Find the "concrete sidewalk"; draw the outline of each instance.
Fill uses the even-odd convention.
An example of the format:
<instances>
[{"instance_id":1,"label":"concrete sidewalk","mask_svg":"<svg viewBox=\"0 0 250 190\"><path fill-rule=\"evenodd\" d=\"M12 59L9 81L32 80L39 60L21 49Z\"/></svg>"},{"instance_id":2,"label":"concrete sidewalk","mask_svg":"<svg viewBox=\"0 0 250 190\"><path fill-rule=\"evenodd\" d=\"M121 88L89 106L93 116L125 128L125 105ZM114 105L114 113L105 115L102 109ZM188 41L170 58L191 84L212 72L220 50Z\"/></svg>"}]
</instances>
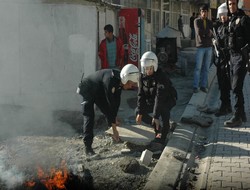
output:
<instances>
[{"instance_id":1,"label":"concrete sidewalk","mask_svg":"<svg viewBox=\"0 0 250 190\"><path fill-rule=\"evenodd\" d=\"M177 187L181 172L183 167L183 163L186 157L191 146L191 143L194 137L195 131L198 127L188 124L179 123L168 142L158 162L154 169L151 173L146 184L144 189L147 190L175 189ZM197 106L205 105L207 94L201 91L192 96L181 118L183 117L187 117L195 115L199 115L202 113L197 110ZM214 65L210 67L208 85L209 89L214 80L216 75L216 68Z\"/></svg>"},{"instance_id":2,"label":"concrete sidewalk","mask_svg":"<svg viewBox=\"0 0 250 190\"><path fill-rule=\"evenodd\" d=\"M213 115L209 115L214 121L210 127L206 129L190 124L186 124L180 123L174 132L163 152L157 164L148 179L148 181L144 189L147 190L175 189L178 187L182 173L188 159L187 155L192 151L193 142L195 141L195 136L202 134L207 137L210 142L206 149L205 153L199 157L199 175L197 175L198 179L195 185L194 184L195 189L250 189L250 184L249 180L250 176L250 163L249 159L250 153L250 77L248 74L245 79L244 87L245 109L247 116L247 122L241 126L236 128L228 128L223 126L224 121L230 118L232 115L217 117ZM215 66L212 66L210 71L209 80L209 93L207 94L200 92L193 95L186 108L182 116L207 115L197 110L197 106L206 104L217 107L219 106L219 94L216 76L216 70ZM232 95L232 107L234 104L234 98ZM197 160L192 161L197 163Z\"/></svg>"},{"instance_id":3,"label":"concrete sidewalk","mask_svg":"<svg viewBox=\"0 0 250 190\"><path fill-rule=\"evenodd\" d=\"M207 164L207 170L203 173L208 175L205 177L201 187L203 188L216 190L217 189L250 189L250 128L250 77L247 73L244 84L244 90L243 90L245 101L245 109L247 117L247 122L243 123L240 127L230 128L223 125L224 121L230 118L232 115L223 116L216 118L212 126L216 131L214 134L215 141L212 145L212 153L208 163ZM235 104L234 97L232 97L232 106Z\"/></svg>"}]
</instances>

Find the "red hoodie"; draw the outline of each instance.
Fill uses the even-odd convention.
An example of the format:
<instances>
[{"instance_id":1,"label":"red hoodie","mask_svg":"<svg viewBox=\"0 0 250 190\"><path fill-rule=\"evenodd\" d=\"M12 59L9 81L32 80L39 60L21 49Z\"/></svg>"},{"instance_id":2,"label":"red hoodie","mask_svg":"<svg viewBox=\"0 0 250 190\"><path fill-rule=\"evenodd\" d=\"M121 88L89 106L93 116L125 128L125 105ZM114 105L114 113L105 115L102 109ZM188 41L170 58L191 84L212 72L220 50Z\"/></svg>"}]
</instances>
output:
<instances>
[{"instance_id":1,"label":"red hoodie","mask_svg":"<svg viewBox=\"0 0 250 190\"><path fill-rule=\"evenodd\" d=\"M116 45L117 49L116 54L116 64L120 69L124 66L124 62L123 60L124 56L124 52L123 43L121 39L114 36L114 37L116 41ZM107 52L106 39L103 39L100 44L99 49L98 56L100 57L101 61L101 69L105 69L110 67L109 66L107 55Z\"/></svg>"}]
</instances>

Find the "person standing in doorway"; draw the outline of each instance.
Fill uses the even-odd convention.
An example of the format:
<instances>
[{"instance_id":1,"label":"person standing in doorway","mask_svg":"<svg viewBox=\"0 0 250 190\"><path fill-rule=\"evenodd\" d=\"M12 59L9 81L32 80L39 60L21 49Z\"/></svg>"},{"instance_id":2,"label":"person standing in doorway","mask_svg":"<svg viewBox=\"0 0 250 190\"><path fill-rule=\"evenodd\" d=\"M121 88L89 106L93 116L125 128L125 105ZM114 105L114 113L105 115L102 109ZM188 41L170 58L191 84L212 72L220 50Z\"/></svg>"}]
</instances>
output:
<instances>
[{"instance_id":1,"label":"person standing in doorway","mask_svg":"<svg viewBox=\"0 0 250 190\"><path fill-rule=\"evenodd\" d=\"M208 76L209 68L211 64L212 52L212 45L213 25L212 21L207 18L208 16L208 6L205 4L200 7L200 17L196 18L194 21L195 32L196 38L196 45L197 49L196 56L196 63L194 71L193 92L196 93L199 91L199 86L201 91L207 93L208 89L207 90Z\"/></svg>"},{"instance_id":2,"label":"person standing in doorway","mask_svg":"<svg viewBox=\"0 0 250 190\"><path fill-rule=\"evenodd\" d=\"M229 25L228 46L230 54L230 67L232 75L231 74L232 86L232 90L235 97L235 102L234 109L235 107L235 112L232 117L228 120L224 122L224 126L229 127L236 127L241 125L242 123L247 121L247 119L244 107L244 98L243 91L244 81L247 71L246 65L249 60L249 49L246 47L250 45L250 20L243 10L238 8L238 0L227 0L226 3L227 3L229 20Z\"/></svg>"},{"instance_id":3,"label":"person standing in doorway","mask_svg":"<svg viewBox=\"0 0 250 190\"><path fill-rule=\"evenodd\" d=\"M115 69L120 69L123 67L124 51L123 44L122 40L114 35L113 32L114 30L112 25L109 24L104 27L104 31L105 39L102 40L99 47L98 55L101 61L101 69L112 68L112 69L117 68Z\"/></svg>"},{"instance_id":4,"label":"person standing in doorway","mask_svg":"<svg viewBox=\"0 0 250 190\"><path fill-rule=\"evenodd\" d=\"M191 40L195 39L195 32L194 25L194 21L196 17L195 16L195 12L193 12L191 17L190 18L190 22L191 36Z\"/></svg>"},{"instance_id":5,"label":"person standing in doorway","mask_svg":"<svg viewBox=\"0 0 250 190\"><path fill-rule=\"evenodd\" d=\"M183 30L183 26L182 15L180 15L178 21L178 29L182 34L182 35L185 40L185 36Z\"/></svg>"}]
</instances>

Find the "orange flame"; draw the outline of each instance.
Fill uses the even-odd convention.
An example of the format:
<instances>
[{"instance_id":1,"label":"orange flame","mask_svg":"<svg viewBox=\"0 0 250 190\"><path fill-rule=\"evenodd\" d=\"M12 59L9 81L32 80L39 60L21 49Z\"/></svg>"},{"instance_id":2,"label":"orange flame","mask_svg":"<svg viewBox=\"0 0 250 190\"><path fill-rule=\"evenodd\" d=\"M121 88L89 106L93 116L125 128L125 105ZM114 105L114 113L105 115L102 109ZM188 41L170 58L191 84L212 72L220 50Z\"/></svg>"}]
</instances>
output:
<instances>
[{"instance_id":1,"label":"orange flame","mask_svg":"<svg viewBox=\"0 0 250 190\"><path fill-rule=\"evenodd\" d=\"M37 170L37 174L38 178L42 184L44 184L48 190L52 190L56 188L59 189L66 189L65 184L68 178L68 173L65 162L61 162L63 163L61 164L63 169L61 170L57 170L54 168L51 169L49 174L46 174L41 167L38 167ZM30 187L34 187L36 183L32 180L27 182L26 181L26 186Z\"/></svg>"}]
</instances>

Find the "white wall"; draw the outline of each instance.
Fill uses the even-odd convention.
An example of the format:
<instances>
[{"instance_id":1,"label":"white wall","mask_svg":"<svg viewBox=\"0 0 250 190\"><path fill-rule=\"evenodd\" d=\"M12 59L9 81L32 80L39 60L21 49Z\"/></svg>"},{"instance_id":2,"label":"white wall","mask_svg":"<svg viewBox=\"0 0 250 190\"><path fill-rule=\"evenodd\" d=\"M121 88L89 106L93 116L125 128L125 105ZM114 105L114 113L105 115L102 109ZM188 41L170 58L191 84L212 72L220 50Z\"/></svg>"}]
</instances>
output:
<instances>
[{"instance_id":1,"label":"white wall","mask_svg":"<svg viewBox=\"0 0 250 190\"><path fill-rule=\"evenodd\" d=\"M42 3L42 0L0 0L0 104L21 105L35 107L42 107L54 110L60 109L71 110L79 110L80 106L81 97L75 93L76 87L80 80L83 71L86 75L95 71L96 67L97 32L97 15L95 7L69 4L48 4Z\"/></svg>"}]
</instances>

